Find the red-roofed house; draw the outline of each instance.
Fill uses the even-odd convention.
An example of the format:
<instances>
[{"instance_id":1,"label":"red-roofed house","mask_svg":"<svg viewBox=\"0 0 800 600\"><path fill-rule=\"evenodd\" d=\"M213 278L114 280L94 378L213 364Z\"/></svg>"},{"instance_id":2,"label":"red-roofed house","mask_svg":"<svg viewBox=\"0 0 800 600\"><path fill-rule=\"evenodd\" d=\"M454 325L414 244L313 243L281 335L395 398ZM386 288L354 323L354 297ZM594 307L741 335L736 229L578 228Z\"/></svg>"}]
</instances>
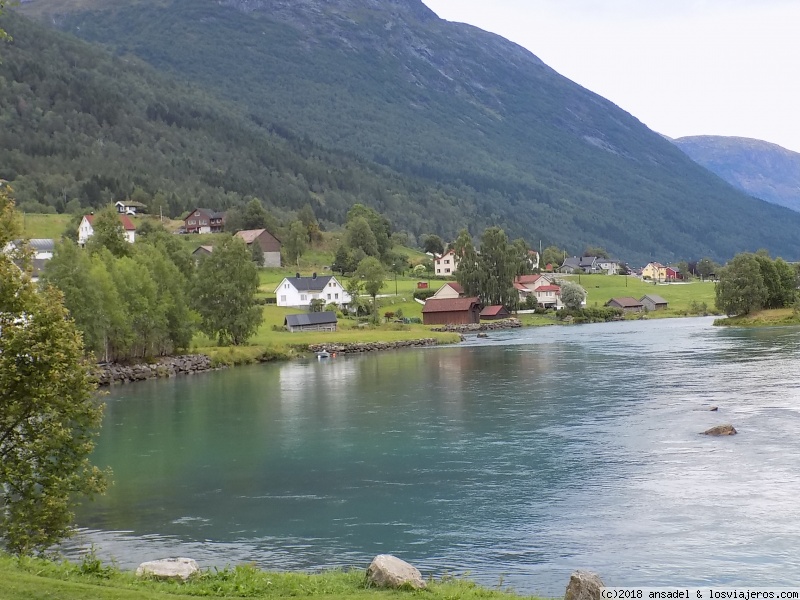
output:
<instances>
[{"instance_id":1,"label":"red-roofed house","mask_svg":"<svg viewBox=\"0 0 800 600\"><path fill-rule=\"evenodd\" d=\"M431 297L436 299L445 298L456 298L461 297L464 293L462 286L456 282L447 282Z\"/></svg>"},{"instance_id":2,"label":"red-roofed house","mask_svg":"<svg viewBox=\"0 0 800 600\"><path fill-rule=\"evenodd\" d=\"M485 320L497 320L509 318L511 315L505 307L501 305L493 305L484 307L480 314L480 319Z\"/></svg>"},{"instance_id":3,"label":"red-roofed house","mask_svg":"<svg viewBox=\"0 0 800 600\"><path fill-rule=\"evenodd\" d=\"M546 308L555 308L559 309L563 306L561 302L560 287L554 284L552 278L546 275L535 274L518 276L514 279L514 286L519 292L520 296L520 300L524 302L529 296L533 295L536 299L538 304Z\"/></svg>"},{"instance_id":4,"label":"red-roofed house","mask_svg":"<svg viewBox=\"0 0 800 600\"><path fill-rule=\"evenodd\" d=\"M85 245L87 240L94 234L93 223L95 215L85 215L82 219L78 229L78 242L81 246ZM124 238L130 243L134 243L135 239L135 226L128 215L120 214L118 216L123 229Z\"/></svg>"},{"instance_id":5,"label":"red-roofed house","mask_svg":"<svg viewBox=\"0 0 800 600\"><path fill-rule=\"evenodd\" d=\"M464 324L479 323L481 307L478 297L468 297L466 298L443 298L439 299L429 298L422 309L423 323L429 325Z\"/></svg>"},{"instance_id":6,"label":"red-roofed house","mask_svg":"<svg viewBox=\"0 0 800 600\"><path fill-rule=\"evenodd\" d=\"M558 309L562 307L561 298L561 289L559 285L544 285L537 287L534 291L535 296L539 304L546 308L556 308Z\"/></svg>"}]
</instances>

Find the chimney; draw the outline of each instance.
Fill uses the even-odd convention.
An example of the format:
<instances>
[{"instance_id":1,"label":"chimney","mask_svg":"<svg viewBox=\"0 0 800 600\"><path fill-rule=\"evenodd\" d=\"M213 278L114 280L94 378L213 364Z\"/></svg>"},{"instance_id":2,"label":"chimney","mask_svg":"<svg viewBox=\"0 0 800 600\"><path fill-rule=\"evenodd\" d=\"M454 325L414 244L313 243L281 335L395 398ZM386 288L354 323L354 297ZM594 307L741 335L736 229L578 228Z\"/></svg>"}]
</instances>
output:
<instances>
[{"instance_id":1,"label":"chimney","mask_svg":"<svg viewBox=\"0 0 800 600\"><path fill-rule=\"evenodd\" d=\"M296 274L296 278L300 279L298 278L300 278L300 274L298 271Z\"/></svg>"},{"instance_id":2,"label":"chimney","mask_svg":"<svg viewBox=\"0 0 800 600\"><path fill-rule=\"evenodd\" d=\"M317 274L315 271L312 275L312 279L315 280L317 278Z\"/></svg>"}]
</instances>

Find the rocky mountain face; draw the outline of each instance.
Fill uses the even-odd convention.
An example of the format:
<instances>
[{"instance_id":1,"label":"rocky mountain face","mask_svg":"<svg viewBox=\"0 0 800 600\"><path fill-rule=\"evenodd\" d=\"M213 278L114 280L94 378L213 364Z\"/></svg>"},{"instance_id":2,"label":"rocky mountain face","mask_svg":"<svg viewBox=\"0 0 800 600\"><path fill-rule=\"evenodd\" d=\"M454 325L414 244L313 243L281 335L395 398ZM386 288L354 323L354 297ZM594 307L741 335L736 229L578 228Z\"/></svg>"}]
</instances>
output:
<instances>
[{"instance_id":1,"label":"rocky mountain face","mask_svg":"<svg viewBox=\"0 0 800 600\"><path fill-rule=\"evenodd\" d=\"M675 139L674 143L696 162L714 173L735 187L754 197L795 210L800 212L800 155L775 144L749 138L714 136L692 136Z\"/></svg>"},{"instance_id":2,"label":"rocky mountain face","mask_svg":"<svg viewBox=\"0 0 800 600\"><path fill-rule=\"evenodd\" d=\"M533 245L554 243L579 253L586 245L602 245L618 256L637 262L710 256L723 259L745 249L769 248L788 257L800 254L793 230L800 222L793 213L742 194L690 160L680 150L614 104L559 75L530 52L502 38L471 26L443 21L418 0L134 0L30 0L19 9L91 42L100 42L121 56L136 55L159 69L188 80L242 107L255 121L373 163L442 190L431 195L423 213L405 211L403 198L374 189L372 205L392 216L397 226L417 234L434 232L452 239L462 226L477 234L488 225L502 225L511 237L523 237ZM316 186L316 201L327 202L324 186Z\"/></svg>"}]
</instances>

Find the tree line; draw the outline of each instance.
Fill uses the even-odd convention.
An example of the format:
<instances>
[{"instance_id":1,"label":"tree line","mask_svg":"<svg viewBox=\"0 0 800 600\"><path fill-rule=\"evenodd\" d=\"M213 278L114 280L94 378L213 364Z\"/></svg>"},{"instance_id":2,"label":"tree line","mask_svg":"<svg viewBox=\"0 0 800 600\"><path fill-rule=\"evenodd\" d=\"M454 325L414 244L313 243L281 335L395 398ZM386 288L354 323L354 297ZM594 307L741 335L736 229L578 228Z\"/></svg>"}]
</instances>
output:
<instances>
[{"instance_id":1,"label":"tree line","mask_svg":"<svg viewBox=\"0 0 800 600\"><path fill-rule=\"evenodd\" d=\"M772 259L766 251L761 250L755 253L740 253L719 270L715 293L717 308L729 316L746 315L759 310L781 308L794 306L797 300L798 276L798 268L791 265L781 258Z\"/></svg>"},{"instance_id":2,"label":"tree line","mask_svg":"<svg viewBox=\"0 0 800 600\"><path fill-rule=\"evenodd\" d=\"M64 303L84 337L84 347L102 361L121 361L173 354L188 349L196 331L202 331L222 344L241 344L254 334L261 321L261 312L254 299L258 286L257 268L243 240L231 237L215 247L214 252L197 265L183 245L161 226L145 222L140 229L136 245L125 241L119 219L112 206L97 213L93 223L94 233L83 249L67 238L57 244L54 256L46 265L42 277L43 281L60 289L64 295Z\"/></svg>"}]
</instances>

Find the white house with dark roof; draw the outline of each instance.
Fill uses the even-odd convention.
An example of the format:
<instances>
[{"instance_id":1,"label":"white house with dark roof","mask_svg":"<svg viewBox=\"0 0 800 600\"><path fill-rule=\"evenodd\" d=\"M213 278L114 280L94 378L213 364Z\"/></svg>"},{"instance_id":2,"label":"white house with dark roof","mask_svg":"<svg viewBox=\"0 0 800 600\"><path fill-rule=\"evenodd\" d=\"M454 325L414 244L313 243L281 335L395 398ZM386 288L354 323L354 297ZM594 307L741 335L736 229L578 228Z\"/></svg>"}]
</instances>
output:
<instances>
[{"instance_id":1,"label":"white house with dark roof","mask_svg":"<svg viewBox=\"0 0 800 600\"><path fill-rule=\"evenodd\" d=\"M276 295L277 305L283 307L310 307L312 300L321 299L327 304L334 303L341 307L350 304L351 297L334 275L319 276L315 273L309 277L302 277L298 274L294 277L288 277L283 279L274 291Z\"/></svg>"}]
</instances>

